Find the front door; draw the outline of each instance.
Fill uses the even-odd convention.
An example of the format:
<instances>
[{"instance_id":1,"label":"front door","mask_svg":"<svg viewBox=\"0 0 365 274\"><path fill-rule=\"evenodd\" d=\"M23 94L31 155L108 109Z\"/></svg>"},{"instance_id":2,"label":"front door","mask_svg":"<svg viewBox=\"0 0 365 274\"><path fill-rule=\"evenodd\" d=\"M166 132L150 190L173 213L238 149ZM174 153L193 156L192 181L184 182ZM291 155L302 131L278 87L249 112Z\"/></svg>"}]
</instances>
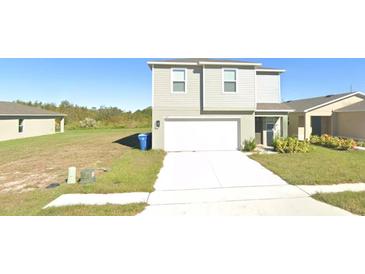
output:
<instances>
[{"instance_id":1,"label":"front door","mask_svg":"<svg viewBox=\"0 0 365 274\"><path fill-rule=\"evenodd\" d=\"M267 142L267 146L271 146L273 145L274 133L274 124L272 123L267 123L266 126L266 131L267 139L266 137Z\"/></svg>"},{"instance_id":2,"label":"front door","mask_svg":"<svg viewBox=\"0 0 365 274\"><path fill-rule=\"evenodd\" d=\"M319 116L312 116L311 119L312 131L312 135L315 135L320 136L322 134L321 129L322 128L321 121L321 117Z\"/></svg>"}]
</instances>

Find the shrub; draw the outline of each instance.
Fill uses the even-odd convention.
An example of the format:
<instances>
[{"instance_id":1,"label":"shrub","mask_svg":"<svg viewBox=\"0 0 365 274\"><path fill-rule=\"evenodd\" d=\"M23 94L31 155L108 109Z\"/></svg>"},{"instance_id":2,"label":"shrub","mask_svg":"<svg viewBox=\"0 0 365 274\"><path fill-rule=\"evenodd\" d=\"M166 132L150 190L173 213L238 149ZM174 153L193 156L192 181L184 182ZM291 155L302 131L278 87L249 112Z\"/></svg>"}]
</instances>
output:
<instances>
[{"instance_id":1,"label":"shrub","mask_svg":"<svg viewBox=\"0 0 365 274\"><path fill-rule=\"evenodd\" d=\"M313 144L320 145L321 143L321 137L316 135L311 135L310 139L310 143Z\"/></svg>"},{"instance_id":2,"label":"shrub","mask_svg":"<svg viewBox=\"0 0 365 274\"><path fill-rule=\"evenodd\" d=\"M356 142L352 139L340 139L337 149L340 150L347 150L351 149L356 146Z\"/></svg>"},{"instance_id":3,"label":"shrub","mask_svg":"<svg viewBox=\"0 0 365 274\"><path fill-rule=\"evenodd\" d=\"M84 120L80 121L80 127L83 128L96 128L97 124L96 120L91 118L85 118Z\"/></svg>"},{"instance_id":4,"label":"shrub","mask_svg":"<svg viewBox=\"0 0 365 274\"><path fill-rule=\"evenodd\" d=\"M279 137L274 140L273 144L275 151L279 152L280 153L304 153L308 152L310 147L310 143L307 141L300 141L296 138L295 137L291 137L285 138Z\"/></svg>"},{"instance_id":5,"label":"shrub","mask_svg":"<svg viewBox=\"0 0 365 274\"><path fill-rule=\"evenodd\" d=\"M358 141L357 144L357 146L364 147L365 147L365 142L363 141Z\"/></svg>"},{"instance_id":6,"label":"shrub","mask_svg":"<svg viewBox=\"0 0 365 274\"><path fill-rule=\"evenodd\" d=\"M254 138L246 140L245 140L243 144L243 150L246 151L250 152L255 150L256 146L256 142Z\"/></svg>"},{"instance_id":7,"label":"shrub","mask_svg":"<svg viewBox=\"0 0 365 274\"><path fill-rule=\"evenodd\" d=\"M353 139L349 139L336 137L331 136L327 134L325 134L321 136L312 135L310 138L310 143L338 150L348 150L352 148L356 145L356 143Z\"/></svg>"}]
</instances>

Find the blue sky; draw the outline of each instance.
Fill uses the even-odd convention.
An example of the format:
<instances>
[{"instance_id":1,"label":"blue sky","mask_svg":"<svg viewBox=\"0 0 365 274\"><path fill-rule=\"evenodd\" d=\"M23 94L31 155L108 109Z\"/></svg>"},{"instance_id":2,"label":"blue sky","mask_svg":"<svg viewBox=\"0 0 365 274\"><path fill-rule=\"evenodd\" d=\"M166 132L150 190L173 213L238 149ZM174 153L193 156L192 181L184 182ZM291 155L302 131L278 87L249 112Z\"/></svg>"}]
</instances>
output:
<instances>
[{"instance_id":1,"label":"blue sky","mask_svg":"<svg viewBox=\"0 0 365 274\"><path fill-rule=\"evenodd\" d=\"M0 59L0 101L27 100L58 103L64 99L76 104L91 107L108 106L116 106L125 110L132 110L141 109L151 105L151 73L146 63L149 59ZM353 90L365 91L365 59L280 59L244 58L243 60L262 62L264 66L286 69L286 73L282 74L282 96L284 100L324 95L349 91L352 84Z\"/></svg>"}]
</instances>

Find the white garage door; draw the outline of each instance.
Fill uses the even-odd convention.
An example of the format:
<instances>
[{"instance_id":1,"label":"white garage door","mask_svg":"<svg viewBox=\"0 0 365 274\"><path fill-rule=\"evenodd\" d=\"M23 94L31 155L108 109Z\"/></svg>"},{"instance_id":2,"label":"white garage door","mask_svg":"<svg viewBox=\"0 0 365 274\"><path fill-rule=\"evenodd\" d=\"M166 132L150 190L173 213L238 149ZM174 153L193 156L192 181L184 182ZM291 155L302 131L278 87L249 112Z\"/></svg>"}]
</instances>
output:
<instances>
[{"instance_id":1,"label":"white garage door","mask_svg":"<svg viewBox=\"0 0 365 274\"><path fill-rule=\"evenodd\" d=\"M217 150L238 150L238 120L167 120L165 123L165 151L194 151Z\"/></svg>"}]
</instances>

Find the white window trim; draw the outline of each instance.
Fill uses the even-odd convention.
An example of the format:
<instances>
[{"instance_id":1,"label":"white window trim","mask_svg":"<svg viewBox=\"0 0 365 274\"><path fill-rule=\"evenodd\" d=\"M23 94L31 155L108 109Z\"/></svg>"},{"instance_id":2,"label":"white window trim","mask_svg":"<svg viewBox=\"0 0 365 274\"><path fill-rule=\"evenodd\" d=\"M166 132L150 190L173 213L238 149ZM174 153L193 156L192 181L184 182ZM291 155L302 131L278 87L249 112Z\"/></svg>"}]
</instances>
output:
<instances>
[{"instance_id":1,"label":"white window trim","mask_svg":"<svg viewBox=\"0 0 365 274\"><path fill-rule=\"evenodd\" d=\"M238 69L236 68L232 68L224 67L226 68L222 68L222 93L227 94L236 94L238 90ZM233 70L235 71L236 79L235 81L236 85L236 91L234 92L226 92L224 86L225 81L224 76L224 71L227 70ZM232 81L226 81L229 82L234 82Z\"/></svg>"},{"instance_id":2,"label":"white window trim","mask_svg":"<svg viewBox=\"0 0 365 274\"><path fill-rule=\"evenodd\" d=\"M187 92L187 87L188 79L187 72L187 68L176 67L172 67L174 68L171 68L170 75L171 94L186 94ZM183 92L175 92L173 89L173 81L174 83L173 75L173 71L176 70L184 70L185 72L185 91Z\"/></svg>"}]
</instances>

